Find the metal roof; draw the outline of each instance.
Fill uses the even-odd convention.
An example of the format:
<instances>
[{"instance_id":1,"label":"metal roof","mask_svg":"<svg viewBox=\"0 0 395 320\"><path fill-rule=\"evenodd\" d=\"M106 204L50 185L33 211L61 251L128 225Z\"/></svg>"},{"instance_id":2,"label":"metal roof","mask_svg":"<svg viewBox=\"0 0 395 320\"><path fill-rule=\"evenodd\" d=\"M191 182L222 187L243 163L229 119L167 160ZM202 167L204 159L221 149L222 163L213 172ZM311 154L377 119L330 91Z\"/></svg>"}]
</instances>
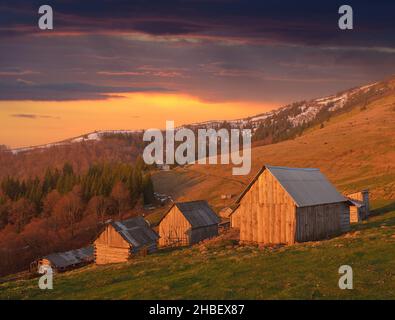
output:
<instances>
[{"instance_id":1,"label":"metal roof","mask_svg":"<svg viewBox=\"0 0 395 320\"><path fill-rule=\"evenodd\" d=\"M294 201L297 206L301 207L342 202L346 202L348 200L339 193L336 189L318 169L312 168L300 168L278 167L266 165L262 168L236 201L238 204L240 201L266 168L277 180Z\"/></svg>"},{"instance_id":2,"label":"metal roof","mask_svg":"<svg viewBox=\"0 0 395 320\"><path fill-rule=\"evenodd\" d=\"M181 212L185 217L191 225L193 229L194 228L208 226L218 224L220 221L219 217L216 214L210 207L206 201L202 200L186 202L179 202L174 204Z\"/></svg>"},{"instance_id":3,"label":"metal roof","mask_svg":"<svg viewBox=\"0 0 395 320\"><path fill-rule=\"evenodd\" d=\"M72 250L64 252L54 253L46 256L43 258L50 261L52 265L58 268L66 268L70 266L75 265L80 263L93 261L94 256L94 251L92 245L87 247L75 250Z\"/></svg>"},{"instance_id":4,"label":"metal roof","mask_svg":"<svg viewBox=\"0 0 395 320\"><path fill-rule=\"evenodd\" d=\"M138 248L142 246L151 245L155 243L159 237L157 233L151 229L147 221L143 217L139 216L123 221L111 222L111 224L120 235L130 244L134 247Z\"/></svg>"},{"instance_id":5,"label":"metal roof","mask_svg":"<svg viewBox=\"0 0 395 320\"><path fill-rule=\"evenodd\" d=\"M348 200L350 205L354 206L358 208L364 207L365 205L366 204L362 201L357 200L347 197Z\"/></svg>"}]
</instances>

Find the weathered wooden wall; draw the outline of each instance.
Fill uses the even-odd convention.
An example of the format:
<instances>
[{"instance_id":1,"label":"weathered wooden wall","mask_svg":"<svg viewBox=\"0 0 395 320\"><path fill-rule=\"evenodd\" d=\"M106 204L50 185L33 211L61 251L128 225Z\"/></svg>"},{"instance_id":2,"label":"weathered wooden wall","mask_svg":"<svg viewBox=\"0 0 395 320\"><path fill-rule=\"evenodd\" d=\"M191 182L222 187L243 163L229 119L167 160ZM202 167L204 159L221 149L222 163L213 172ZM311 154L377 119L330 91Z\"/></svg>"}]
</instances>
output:
<instances>
[{"instance_id":1,"label":"weathered wooden wall","mask_svg":"<svg viewBox=\"0 0 395 320\"><path fill-rule=\"evenodd\" d=\"M349 219L347 215L348 211L348 206L343 203L335 203L333 204L327 204L297 208L297 227L296 238L297 242L311 241L324 239L348 230L349 226Z\"/></svg>"},{"instance_id":2,"label":"weathered wooden wall","mask_svg":"<svg viewBox=\"0 0 395 320\"><path fill-rule=\"evenodd\" d=\"M199 242L205 239L207 239L215 237L218 235L218 225L210 225L212 226L208 226L197 228L195 228L191 229L190 234L190 244L194 244Z\"/></svg>"},{"instance_id":3,"label":"weathered wooden wall","mask_svg":"<svg viewBox=\"0 0 395 320\"><path fill-rule=\"evenodd\" d=\"M95 264L103 264L125 262L130 258L130 246L128 242L122 238L122 236L109 224L104 231L99 236L94 243L95 253Z\"/></svg>"},{"instance_id":4,"label":"weathered wooden wall","mask_svg":"<svg viewBox=\"0 0 395 320\"><path fill-rule=\"evenodd\" d=\"M255 242L263 244L279 244L277 243L291 244L295 242L295 230L296 226L295 215L295 205L293 201L277 181L268 171L264 171L246 194L241 200L240 205L236 212L232 216L232 226L237 226L240 230L240 241L245 242Z\"/></svg>"},{"instance_id":5,"label":"weathered wooden wall","mask_svg":"<svg viewBox=\"0 0 395 320\"><path fill-rule=\"evenodd\" d=\"M189 245L189 230L191 229L191 225L187 220L182 214L176 206L173 206L167 214L162 220L159 225L159 246L182 246Z\"/></svg>"},{"instance_id":6,"label":"weathered wooden wall","mask_svg":"<svg viewBox=\"0 0 395 320\"><path fill-rule=\"evenodd\" d=\"M350 206L350 223L357 223L362 221L368 218L368 212L366 206L356 207L358 206Z\"/></svg>"}]
</instances>

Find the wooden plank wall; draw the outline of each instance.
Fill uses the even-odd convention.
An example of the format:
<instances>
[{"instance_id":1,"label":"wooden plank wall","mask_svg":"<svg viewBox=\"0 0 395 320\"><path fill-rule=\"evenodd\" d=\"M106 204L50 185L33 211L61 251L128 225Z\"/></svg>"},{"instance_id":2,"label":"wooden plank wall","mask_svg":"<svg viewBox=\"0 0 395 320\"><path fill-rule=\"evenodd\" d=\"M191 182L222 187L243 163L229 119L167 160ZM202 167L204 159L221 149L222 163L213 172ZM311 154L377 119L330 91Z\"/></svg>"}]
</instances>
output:
<instances>
[{"instance_id":1,"label":"wooden plank wall","mask_svg":"<svg viewBox=\"0 0 395 320\"><path fill-rule=\"evenodd\" d=\"M295 216L296 210L295 205L292 199L272 175L269 171L265 170L260 176L243 198L237 211L233 214L239 221L232 221L232 226L238 224L240 231L240 242L253 242L261 244L293 244L295 240L296 221Z\"/></svg>"},{"instance_id":2,"label":"wooden plank wall","mask_svg":"<svg viewBox=\"0 0 395 320\"><path fill-rule=\"evenodd\" d=\"M340 226L341 232L348 232L350 229L350 206L346 203L339 203L340 209Z\"/></svg>"},{"instance_id":3,"label":"wooden plank wall","mask_svg":"<svg viewBox=\"0 0 395 320\"><path fill-rule=\"evenodd\" d=\"M297 241L299 242L319 240L327 238L341 233L348 230L349 222L349 218L347 215L348 207L343 203L337 203L333 204L329 204L297 208Z\"/></svg>"},{"instance_id":4,"label":"wooden plank wall","mask_svg":"<svg viewBox=\"0 0 395 320\"><path fill-rule=\"evenodd\" d=\"M364 201L362 192L354 192L356 193L348 194L347 193L347 197L352 198L350 199L361 201L361 202Z\"/></svg>"},{"instance_id":5,"label":"wooden plank wall","mask_svg":"<svg viewBox=\"0 0 395 320\"><path fill-rule=\"evenodd\" d=\"M109 224L104 231L99 236L94 243L95 253L95 264L103 264L125 262L130 258L130 246L128 242L124 240L120 234Z\"/></svg>"},{"instance_id":6,"label":"wooden plank wall","mask_svg":"<svg viewBox=\"0 0 395 320\"><path fill-rule=\"evenodd\" d=\"M191 225L189 223L176 206L173 206L171 210L168 213L162 220L159 225L159 246L182 246L189 245L189 230L191 229Z\"/></svg>"},{"instance_id":7,"label":"wooden plank wall","mask_svg":"<svg viewBox=\"0 0 395 320\"><path fill-rule=\"evenodd\" d=\"M355 206L350 206L350 223L358 223L359 221L359 216L358 211L359 211L357 207Z\"/></svg>"},{"instance_id":8,"label":"wooden plank wall","mask_svg":"<svg viewBox=\"0 0 395 320\"><path fill-rule=\"evenodd\" d=\"M125 248L119 248L107 246L108 245L95 244L95 263L98 264L105 264L114 263L127 262L130 257L130 253L129 249Z\"/></svg>"},{"instance_id":9,"label":"wooden plank wall","mask_svg":"<svg viewBox=\"0 0 395 320\"><path fill-rule=\"evenodd\" d=\"M212 238L218 236L218 225L214 225L210 226L191 229L190 233L191 235L190 240L190 244L194 244L206 239Z\"/></svg>"},{"instance_id":10,"label":"wooden plank wall","mask_svg":"<svg viewBox=\"0 0 395 320\"><path fill-rule=\"evenodd\" d=\"M241 207L238 207L230 216L230 224L232 228L236 228L239 229L240 227L240 214L241 216L239 209Z\"/></svg>"}]
</instances>

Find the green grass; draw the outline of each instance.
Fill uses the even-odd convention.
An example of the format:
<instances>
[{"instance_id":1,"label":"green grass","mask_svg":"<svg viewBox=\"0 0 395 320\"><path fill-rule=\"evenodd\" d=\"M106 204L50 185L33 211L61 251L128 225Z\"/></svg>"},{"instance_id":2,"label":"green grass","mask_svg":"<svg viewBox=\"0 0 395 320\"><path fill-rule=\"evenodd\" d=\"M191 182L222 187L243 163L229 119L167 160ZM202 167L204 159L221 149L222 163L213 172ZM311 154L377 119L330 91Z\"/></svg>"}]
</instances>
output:
<instances>
[{"instance_id":1,"label":"green grass","mask_svg":"<svg viewBox=\"0 0 395 320\"><path fill-rule=\"evenodd\" d=\"M308 243L274 249L270 248L260 249L249 246L238 246L231 240L225 240L213 243L208 246L196 246L189 248L164 251L123 264L107 266L90 266L63 274L55 275L53 291L43 291L38 288L37 279L16 281L0 284L0 299L395 299L395 213L394 202L378 202L375 206L375 213L380 215L371 218L366 222L353 226L352 231L340 237L325 241ZM354 290L339 290L338 285L338 267L346 264L352 266L354 274Z\"/></svg>"}]
</instances>

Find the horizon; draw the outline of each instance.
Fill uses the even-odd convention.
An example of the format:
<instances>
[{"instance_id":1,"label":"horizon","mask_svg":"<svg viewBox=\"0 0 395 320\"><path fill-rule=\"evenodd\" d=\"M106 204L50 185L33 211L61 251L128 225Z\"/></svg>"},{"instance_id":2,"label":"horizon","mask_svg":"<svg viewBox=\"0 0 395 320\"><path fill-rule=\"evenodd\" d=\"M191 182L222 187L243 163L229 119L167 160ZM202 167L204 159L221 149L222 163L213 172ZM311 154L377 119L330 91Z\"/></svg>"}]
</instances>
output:
<instances>
[{"instance_id":1,"label":"horizon","mask_svg":"<svg viewBox=\"0 0 395 320\"><path fill-rule=\"evenodd\" d=\"M346 89L381 80L395 74L392 15L395 4L372 5L364 1L349 1L354 11L358 13L354 26L363 32L338 28L338 6L330 3L319 4L309 0L280 4L270 1L179 2L175 0L165 3L160 1L112 2L99 1L95 6L73 0L53 4L53 30L41 30L37 27L39 3L26 1L0 6L0 14L5 17L0 23L0 127L0 143L12 148L46 144L93 131L121 128L131 130L164 127L165 120L173 120L179 125L215 120L232 120L267 112L293 102L327 96ZM310 17L309 22L303 18L307 11Z\"/></svg>"},{"instance_id":2,"label":"horizon","mask_svg":"<svg viewBox=\"0 0 395 320\"><path fill-rule=\"evenodd\" d=\"M43 146L61 143L93 133L97 132L116 131L142 131L153 128L163 130L165 129L165 120L164 123L158 126L135 127L131 128L113 127L98 128L89 131L79 132L73 135L66 135L62 136L57 140L50 140L39 143L27 145L26 144L18 145L9 145L1 143L0 144L10 150L14 150L43 147ZM395 75L391 75L380 81L368 83L338 91L334 93L318 97L307 99L302 99L298 101L291 101L287 104L275 105L266 108L266 110L262 112L255 111L254 106L250 109L256 112L252 114L246 114L245 116L236 118L237 117L222 118L224 119L214 118L206 119L204 118L199 121L178 123L175 128L188 125L201 124L208 122L219 122L243 120L243 119L250 118L275 111L295 102L316 100L337 95L342 92L378 83L384 81L393 77ZM28 114L11 114L11 116L28 119L46 118L60 119L46 115ZM138 116L132 116L132 118L141 118ZM0 140L2 135L0 131Z\"/></svg>"}]
</instances>

